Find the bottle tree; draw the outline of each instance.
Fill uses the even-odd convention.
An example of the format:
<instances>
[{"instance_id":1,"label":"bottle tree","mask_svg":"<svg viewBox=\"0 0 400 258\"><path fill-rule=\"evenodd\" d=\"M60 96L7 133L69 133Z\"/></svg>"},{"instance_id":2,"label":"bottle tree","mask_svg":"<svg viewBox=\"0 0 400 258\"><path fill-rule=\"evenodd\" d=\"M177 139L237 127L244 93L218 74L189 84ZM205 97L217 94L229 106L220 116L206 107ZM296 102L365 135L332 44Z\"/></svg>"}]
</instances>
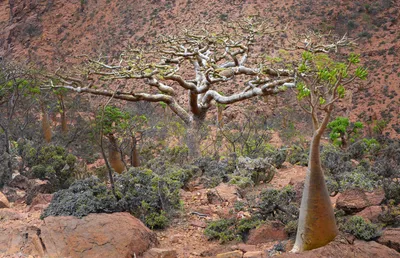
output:
<instances>
[{"instance_id":1,"label":"bottle tree","mask_svg":"<svg viewBox=\"0 0 400 258\"><path fill-rule=\"evenodd\" d=\"M310 146L310 152L307 173L302 197L298 227L295 244L292 252L296 252L308 250L320 247L325 245L334 239L338 233L333 210L325 182L320 159L320 140L327 127L336 103L345 96L347 88L353 84L356 79L366 79L368 74L367 69L358 65L360 61L359 55L350 53L344 61L337 61L329 56L329 50L336 48L319 48L308 42L306 50L302 53L302 57L297 69L296 90L297 88L297 98L302 109L312 117L313 134Z\"/></svg>"}]
</instances>

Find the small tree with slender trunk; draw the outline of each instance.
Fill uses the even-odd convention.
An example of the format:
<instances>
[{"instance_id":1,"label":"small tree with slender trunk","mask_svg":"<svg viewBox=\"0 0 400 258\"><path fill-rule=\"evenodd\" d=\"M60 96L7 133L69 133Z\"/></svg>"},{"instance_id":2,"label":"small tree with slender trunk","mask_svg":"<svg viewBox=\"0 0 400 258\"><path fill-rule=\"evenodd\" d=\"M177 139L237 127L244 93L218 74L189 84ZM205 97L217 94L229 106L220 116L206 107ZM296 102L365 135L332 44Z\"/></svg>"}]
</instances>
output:
<instances>
[{"instance_id":1,"label":"small tree with slender trunk","mask_svg":"<svg viewBox=\"0 0 400 258\"><path fill-rule=\"evenodd\" d=\"M330 119L335 105L339 100L345 96L346 88L350 85L357 79L366 79L367 75L367 70L357 65L360 62L359 55L354 54L350 54L345 61L335 61L328 56L330 48L322 48L309 42L306 51L302 53L302 58L300 63L297 68L297 81L296 83L297 95L301 108L312 117L313 133L310 149L308 168L302 198L296 240L292 252L308 250L320 247L325 245L334 239L338 233L334 214L325 182L324 175L321 167L320 154L320 141Z\"/></svg>"}]
</instances>

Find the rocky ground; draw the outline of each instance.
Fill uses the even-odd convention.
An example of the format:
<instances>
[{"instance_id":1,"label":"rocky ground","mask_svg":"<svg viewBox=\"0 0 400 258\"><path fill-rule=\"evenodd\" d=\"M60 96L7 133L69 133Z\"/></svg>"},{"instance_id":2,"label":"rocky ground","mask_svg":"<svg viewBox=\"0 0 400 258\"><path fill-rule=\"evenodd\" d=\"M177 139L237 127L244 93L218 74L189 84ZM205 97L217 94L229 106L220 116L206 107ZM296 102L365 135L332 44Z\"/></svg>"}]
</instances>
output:
<instances>
[{"instance_id":1,"label":"rocky ground","mask_svg":"<svg viewBox=\"0 0 400 258\"><path fill-rule=\"evenodd\" d=\"M41 220L40 215L51 199L52 195L39 193L27 205L22 190L16 196L16 187L4 192L14 201L10 203L5 195L0 194L0 257L7 257L149 257L267 257L281 252L273 251L274 245L281 243L285 250L290 250L294 241L288 238L283 225L277 222L266 224L250 231L246 242L230 242L222 245L217 241L209 241L203 232L208 221L224 218L243 218L251 215L246 212L234 212L233 206L234 202L256 193L267 187L282 188L290 183L300 194L306 168L285 163L268 185L262 184L247 191L240 191L234 186L223 184L211 189L206 189L196 181L192 182L188 191L181 190L181 197L184 203L184 207L172 222L169 228L164 230L152 231L147 228L138 220L127 213L99 214L92 214L82 219L71 217L51 217ZM375 241L367 242L356 240L351 236L340 236L328 246L297 255L287 253L281 257L400 257L400 229L385 229L380 238ZM370 193L352 190L338 195L332 198L333 205L350 211L374 222L385 207L381 205L385 194L380 190ZM37 181L31 182L27 191L45 183Z\"/></svg>"}]
</instances>

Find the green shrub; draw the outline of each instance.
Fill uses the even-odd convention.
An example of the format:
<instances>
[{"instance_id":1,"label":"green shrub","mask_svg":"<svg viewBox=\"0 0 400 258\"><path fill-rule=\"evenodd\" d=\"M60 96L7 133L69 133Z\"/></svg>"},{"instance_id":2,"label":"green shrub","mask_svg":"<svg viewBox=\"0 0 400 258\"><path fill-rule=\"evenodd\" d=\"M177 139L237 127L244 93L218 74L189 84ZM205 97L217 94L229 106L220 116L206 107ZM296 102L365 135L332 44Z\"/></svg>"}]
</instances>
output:
<instances>
[{"instance_id":1,"label":"green shrub","mask_svg":"<svg viewBox=\"0 0 400 258\"><path fill-rule=\"evenodd\" d=\"M284 228L289 237L293 237L296 236L298 225L298 220L291 220L293 221L289 221L285 226L285 228Z\"/></svg>"},{"instance_id":2,"label":"green shrub","mask_svg":"<svg viewBox=\"0 0 400 258\"><path fill-rule=\"evenodd\" d=\"M52 145L48 146L43 146L36 149L28 142L21 142L19 151L23 158L31 169L29 177L42 179L42 180L46 179L50 181L55 192L57 189L67 189L75 179L75 167L77 159L74 155L68 153L66 149L60 146L56 146Z\"/></svg>"},{"instance_id":3,"label":"green shrub","mask_svg":"<svg viewBox=\"0 0 400 258\"><path fill-rule=\"evenodd\" d=\"M222 220L213 221L208 224L204 231L204 233L210 241L211 240L218 240L222 243L228 242L233 240L235 239L239 239L239 236L235 234L234 229L234 225L235 221L233 220L221 219Z\"/></svg>"},{"instance_id":4,"label":"green shrub","mask_svg":"<svg viewBox=\"0 0 400 258\"><path fill-rule=\"evenodd\" d=\"M295 164L303 166L307 166L308 164L309 149L308 148L306 149L298 145L293 145L295 146L292 146L287 157L288 162L294 165Z\"/></svg>"},{"instance_id":5,"label":"green shrub","mask_svg":"<svg viewBox=\"0 0 400 258\"><path fill-rule=\"evenodd\" d=\"M43 218L50 216L67 216L72 215L78 217L82 217L87 215L90 213L102 213L100 212L108 213L122 211L122 210L118 204L117 200L105 184L95 177L91 177L83 180L79 180L74 183L67 189L58 191L54 195L50 204L47 209L45 209L41 216Z\"/></svg>"},{"instance_id":6,"label":"green shrub","mask_svg":"<svg viewBox=\"0 0 400 258\"><path fill-rule=\"evenodd\" d=\"M387 200L392 200L395 204L399 204L400 202L400 181L392 181L391 179L387 179L385 180L383 185L385 193L385 196Z\"/></svg>"},{"instance_id":7,"label":"green shrub","mask_svg":"<svg viewBox=\"0 0 400 258\"><path fill-rule=\"evenodd\" d=\"M294 202L296 195L295 191L289 186L287 186L280 190L276 189L268 189L262 192L259 197L260 201L256 205L258 209L257 215L266 220L278 220L285 224L297 218L299 213L298 204Z\"/></svg>"},{"instance_id":8,"label":"green shrub","mask_svg":"<svg viewBox=\"0 0 400 258\"><path fill-rule=\"evenodd\" d=\"M233 173L236 168L236 154L231 154L226 158L220 161L215 160L210 157L204 157L197 159L194 163L200 170L201 178L200 182L206 187L211 188L216 186L222 182L229 182L229 175Z\"/></svg>"},{"instance_id":9,"label":"green shrub","mask_svg":"<svg viewBox=\"0 0 400 258\"><path fill-rule=\"evenodd\" d=\"M275 167L271 164L271 160L267 158L262 158L252 159L248 157L239 157L237 164L237 168L233 174L229 176L230 180L229 183L238 185L240 187L246 187L252 185L257 185L261 181L268 182L272 180L276 172Z\"/></svg>"},{"instance_id":10,"label":"green shrub","mask_svg":"<svg viewBox=\"0 0 400 258\"><path fill-rule=\"evenodd\" d=\"M386 208L379 214L378 218L385 226L398 227L400 226L400 206L396 206L394 201L392 200L391 200Z\"/></svg>"},{"instance_id":11,"label":"green shrub","mask_svg":"<svg viewBox=\"0 0 400 258\"><path fill-rule=\"evenodd\" d=\"M209 240L219 240L221 244L234 240L242 241L246 239L248 234L250 230L255 228L261 225L264 222L255 217L253 218L236 220L234 219L224 219L213 221L209 223L203 233L208 237Z\"/></svg>"},{"instance_id":12,"label":"green shrub","mask_svg":"<svg viewBox=\"0 0 400 258\"><path fill-rule=\"evenodd\" d=\"M340 176L340 180L339 185L341 190L352 189L360 189L366 191L371 191L378 187L380 184L380 178L377 174L372 172L372 171L366 169L362 166L357 166L357 168L351 172L345 173Z\"/></svg>"},{"instance_id":13,"label":"green shrub","mask_svg":"<svg viewBox=\"0 0 400 258\"><path fill-rule=\"evenodd\" d=\"M164 228L168 223L168 216L172 215L174 211L181 208L180 196L179 192L193 172L190 168L183 168L172 166L164 165L162 171L158 174L147 168L131 168L129 171L119 175L115 175L115 188L118 199L114 196L104 183L97 178L93 177L86 179L76 181L69 189L58 191L49 206L42 215L42 217L53 216L66 216L70 215L81 217L88 215L90 213L128 211L152 228Z\"/></svg>"},{"instance_id":14,"label":"green shrub","mask_svg":"<svg viewBox=\"0 0 400 258\"><path fill-rule=\"evenodd\" d=\"M152 213L148 216L146 217L145 222L146 225L150 227L148 228L155 229L160 229L165 228L168 224L169 220L164 211L159 212L161 213L155 213L157 212Z\"/></svg>"},{"instance_id":15,"label":"green shrub","mask_svg":"<svg viewBox=\"0 0 400 258\"><path fill-rule=\"evenodd\" d=\"M368 222L361 217L359 216L353 216L344 224L342 230L353 235L359 239L366 240L366 241L371 240L380 236L380 231L378 226L370 222Z\"/></svg>"}]
</instances>

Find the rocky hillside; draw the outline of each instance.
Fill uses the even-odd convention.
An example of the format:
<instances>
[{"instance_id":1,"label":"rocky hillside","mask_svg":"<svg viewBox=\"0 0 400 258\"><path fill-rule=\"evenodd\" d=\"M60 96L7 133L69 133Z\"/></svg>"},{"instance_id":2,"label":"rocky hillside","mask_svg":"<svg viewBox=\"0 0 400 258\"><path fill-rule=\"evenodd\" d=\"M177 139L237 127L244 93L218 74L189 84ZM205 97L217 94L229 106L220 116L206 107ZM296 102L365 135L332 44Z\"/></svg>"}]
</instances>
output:
<instances>
[{"instance_id":1,"label":"rocky hillside","mask_svg":"<svg viewBox=\"0 0 400 258\"><path fill-rule=\"evenodd\" d=\"M369 121L373 124L381 120L389 122L385 130L395 137L400 133L400 89L399 85L400 69L398 59L400 43L399 2L395 0L364 1L325 0L313 1L309 0L291 1L234 0L214 1L169 0L138 1L82 0L63 1L59 0L10 0L0 2L0 55L45 66L51 69L57 68L71 57L86 54L96 55L100 53L110 55L115 54L129 44L151 43L157 35L171 33L197 22L206 21L216 26L232 19L254 15L258 15L271 19L274 23L288 24L288 30L303 31L316 30L327 33L331 31L339 35L347 34L353 38L358 38L358 49L370 71L370 76L366 86L367 90L355 93L346 100L353 120L358 119L365 122Z\"/></svg>"}]
</instances>

